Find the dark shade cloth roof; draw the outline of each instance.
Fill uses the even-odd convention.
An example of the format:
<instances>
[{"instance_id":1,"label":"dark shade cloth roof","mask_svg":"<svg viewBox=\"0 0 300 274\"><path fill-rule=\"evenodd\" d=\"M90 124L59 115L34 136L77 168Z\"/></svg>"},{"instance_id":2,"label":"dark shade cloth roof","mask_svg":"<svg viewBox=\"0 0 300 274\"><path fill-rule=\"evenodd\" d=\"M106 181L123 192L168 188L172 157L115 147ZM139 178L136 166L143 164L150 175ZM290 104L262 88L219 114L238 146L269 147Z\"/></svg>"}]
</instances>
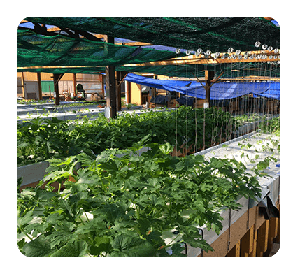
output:
<instances>
[{"instance_id":1,"label":"dark shade cloth roof","mask_svg":"<svg viewBox=\"0 0 300 274\"><path fill-rule=\"evenodd\" d=\"M103 34L121 38L125 38L137 41L151 43L154 45L162 45L191 50L196 50L200 48L214 52L218 51L223 52L228 50L228 48L232 48L244 51L255 50L255 42L258 41L274 48L280 48L280 28L275 24L261 17L28 17L24 19L36 23L48 24L73 30L83 30L98 34Z\"/></svg>"},{"instance_id":2,"label":"dark shade cloth roof","mask_svg":"<svg viewBox=\"0 0 300 274\"><path fill-rule=\"evenodd\" d=\"M22 30L18 29L17 44L17 67L40 66L100 66L132 64L156 61L172 58L179 56L174 52L143 48L137 46L115 45L100 41L92 41L87 39L68 37L63 35L47 36L37 34L31 30Z\"/></svg>"},{"instance_id":3,"label":"dark shade cloth roof","mask_svg":"<svg viewBox=\"0 0 300 274\"><path fill-rule=\"evenodd\" d=\"M94 41L58 35L52 32L53 37L37 34L32 30L18 29L18 71L57 73L87 73L92 74L104 72L106 65L116 65L116 71L123 71L141 73L153 73L157 75L165 75L173 77L183 77L188 78L204 76L204 70L213 70L219 75L222 71L224 79L252 75L260 76L262 72L266 72L273 77L280 77L280 66L263 63L236 63L217 65L189 65L147 66L122 66L126 63L129 64L163 60L175 57L185 56L185 53L175 54L174 49L157 51L153 49L164 49L160 44L180 48L196 50L200 47L204 50L209 49L213 51L227 51L228 47L243 50L258 49L253 45L257 41L279 49L279 34L280 30L279 25L258 17L131 17L27 17L26 20L36 23L43 23L74 30L106 34L117 37L151 43L155 45L136 47L109 44L99 41ZM53 68L20 68L30 66L57 66ZM60 67L58 66L83 66L85 67Z\"/></svg>"}]
</instances>

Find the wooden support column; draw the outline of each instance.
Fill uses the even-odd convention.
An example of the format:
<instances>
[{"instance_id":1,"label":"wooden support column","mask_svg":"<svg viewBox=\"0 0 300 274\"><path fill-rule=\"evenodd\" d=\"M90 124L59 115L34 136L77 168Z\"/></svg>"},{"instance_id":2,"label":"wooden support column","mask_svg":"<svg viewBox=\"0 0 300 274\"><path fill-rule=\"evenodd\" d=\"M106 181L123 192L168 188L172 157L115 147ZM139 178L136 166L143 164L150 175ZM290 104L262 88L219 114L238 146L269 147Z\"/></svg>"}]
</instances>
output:
<instances>
[{"instance_id":1,"label":"wooden support column","mask_svg":"<svg viewBox=\"0 0 300 274\"><path fill-rule=\"evenodd\" d=\"M122 75L120 71L117 71L116 74L116 86L117 84L116 93L116 106L118 111L120 111L122 109L121 98L121 87Z\"/></svg>"},{"instance_id":2,"label":"wooden support column","mask_svg":"<svg viewBox=\"0 0 300 274\"><path fill-rule=\"evenodd\" d=\"M41 74L39 71L37 74L38 88L38 100L42 100L42 96L41 81Z\"/></svg>"},{"instance_id":3,"label":"wooden support column","mask_svg":"<svg viewBox=\"0 0 300 274\"><path fill-rule=\"evenodd\" d=\"M257 245L256 256L259 257L263 257L265 251L266 253L268 245L269 226L269 220L266 220L260 227L258 230L257 239Z\"/></svg>"},{"instance_id":4,"label":"wooden support column","mask_svg":"<svg viewBox=\"0 0 300 274\"><path fill-rule=\"evenodd\" d=\"M62 74L53 74L54 87L55 91L55 105L59 105L59 87L58 83L61 78L62 77L64 73L60 73Z\"/></svg>"},{"instance_id":5,"label":"wooden support column","mask_svg":"<svg viewBox=\"0 0 300 274\"><path fill-rule=\"evenodd\" d=\"M131 82L126 81L126 85L127 85L126 89L127 93L127 104L131 103Z\"/></svg>"},{"instance_id":6,"label":"wooden support column","mask_svg":"<svg viewBox=\"0 0 300 274\"><path fill-rule=\"evenodd\" d=\"M240 239L235 246L230 250L226 256L227 257L240 257Z\"/></svg>"},{"instance_id":7,"label":"wooden support column","mask_svg":"<svg viewBox=\"0 0 300 274\"><path fill-rule=\"evenodd\" d=\"M21 72L22 78L21 76L22 86L22 95L23 99L27 99L25 97L25 85L24 76L24 72Z\"/></svg>"},{"instance_id":8,"label":"wooden support column","mask_svg":"<svg viewBox=\"0 0 300 274\"><path fill-rule=\"evenodd\" d=\"M115 118L117 114L116 101L115 79L115 66L107 66L106 69L106 107L110 109L109 110L107 113L108 117L106 118Z\"/></svg>"},{"instance_id":9,"label":"wooden support column","mask_svg":"<svg viewBox=\"0 0 300 274\"><path fill-rule=\"evenodd\" d=\"M104 93L104 78L103 74L100 74L99 76L99 80L101 83L101 91L102 99L104 99L105 98Z\"/></svg>"},{"instance_id":10,"label":"wooden support column","mask_svg":"<svg viewBox=\"0 0 300 274\"><path fill-rule=\"evenodd\" d=\"M55 95L55 105L59 105L59 89L58 82L59 74L53 74L54 87Z\"/></svg>"},{"instance_id":11,"label":"wooden support column","mask_svg":"<svg viewBox=\"0 0 300 274\"><path fill-rule=\"evenodd\" d=\"M76 94L76 73L73 73L73 95L75 98Z\"/></svg>"},{"instance_id":12,"label":"wooden support column","mask_svg":"<svg viewBox=\"0 0 300 274\"><path fill-rule=\"evenodd\" d=\"M115 75L115 66L106 66L106 109L106 117L109 118L114 118L117 116L116 95ZM114 38L110 36L106 36L105 42L113 44L114 42ZM108 51L108 47L106 47L107 52Z\"/></svg>"},{"instance_id":13,"label":"wooden support column","mask_svg":"<svg viewBox=\"0 0 300 274\"><path fill-rule=\"evenodd\" d=\"M210 105L210 90L211 80L213 80L215 73L214 71L207 71L206 69L205 73L205 77L206 87L205 85L206 93L206 103L208 103L208 107L210 107L211 103Z\"/></svg>"}]
</instances>

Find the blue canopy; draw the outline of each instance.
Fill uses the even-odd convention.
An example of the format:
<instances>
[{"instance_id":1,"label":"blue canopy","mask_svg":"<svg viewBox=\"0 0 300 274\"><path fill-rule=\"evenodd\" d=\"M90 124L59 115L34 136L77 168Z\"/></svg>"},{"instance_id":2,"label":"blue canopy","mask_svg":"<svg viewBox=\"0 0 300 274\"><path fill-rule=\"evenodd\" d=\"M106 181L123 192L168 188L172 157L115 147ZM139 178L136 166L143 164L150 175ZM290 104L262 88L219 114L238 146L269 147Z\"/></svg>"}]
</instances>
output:
<instances>
[{"instance_id":1,"label":"blue canopy","mask_svg":"<svg viewBox=\"0 0 300 274\"><path fill-rule=\"evenodd\" d=\"M280 100L280 82L269 82L269 87L262 93L258 95L266 97L268 98ZM254 97L256 97L256 94L254 94Z\"/></svg>"},{"instance_id":2,"label":"blue canopy","mask_svg":"<svg viewBox=\"0 0 300 274\"><path fill-rule=\"evenodd\" d=\"M269 98L280 100L280 82L219 82L212 85L210 92L211 100L223 100L235 98L244 95L248 94L252 94L256 97L257 96L263 96ZM128 73L125 79L130 82L134 82L138 84L159 89L163 89L172 92L178 92L185 95L195 97L199 99L205 99L206 93L204 86L199 82L195 81L177 80L158 80L146 77L132 73Z\"/></svg>"}]
</instances>

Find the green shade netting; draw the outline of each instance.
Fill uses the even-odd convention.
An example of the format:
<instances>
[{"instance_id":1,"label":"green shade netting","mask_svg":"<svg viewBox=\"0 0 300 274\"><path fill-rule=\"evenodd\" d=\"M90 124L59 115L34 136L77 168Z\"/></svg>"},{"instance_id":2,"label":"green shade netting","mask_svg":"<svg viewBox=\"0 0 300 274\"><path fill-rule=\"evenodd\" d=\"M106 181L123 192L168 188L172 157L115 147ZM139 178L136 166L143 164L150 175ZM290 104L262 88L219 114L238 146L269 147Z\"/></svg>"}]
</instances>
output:
<instances>
[{"instance_id":1,"label":"green shade netting","mask_svg":"<svg viewBox=\"0 0 300 274\"><path fill-rule=\"evenodd\" d=\"M61 35L51 36L46 36L38 34L31 30L18 30L17 43L17 67L38 66L101 66L142 63L162 60L180 56L174 52L140 48L136 46L116 45L100 41L92 41L82 38L73 38Z\"/></svg>"},{"instance_id":2,"label":"green shade netting","mask_svg":"<svg viewBox=\"0 0 300 274\"><path fill-rule=\"evenodd\" d=\"M212 65L205 65L201 64L189 65L179 65L157 66L128 66L116 67L116 70L141 73L153 73L157 75L166 75L172 77L192 78L199 77L205 77L205 70L215 71L216 75L220 75L222 73L222 78L234 78L238 77L259 76L265 76L280 77L280 65L274 65L266 63L230 63L232 64Z\"/></svg>"},{"instance_id":3,"label":"green shade netting","mask_svg":"<svg viewBox=\"0 0 300 274\"><path fill-rule=\"evenodd\" d=\"M98 34L106 34L114 37L125 38L137 41L150 43L154 45L163 45L192 50L196 50L200 47L204 50L208 49L214 52L218 51L223 52L227 51L229 47L243 51L256 50L254 42L259 41L274 48L280 48L280 28L276 26L271 22L259 17L159 17L28 17L24 19L30 22L54 25L58 27L67 28L74 30L83 30Z\"/></svg>"},{"instance_id":4,"label":"green shade netting","mask_svg":"<svg viewBox=\"0 0 300 274\"><path fill-rule=\"evenodd\" d=\"M223 72L222 78L229 78L253 76L253 75L258 76L264 75L265 76L280 77L280 65L273 65L266 63L231 63L233 64L211 65L178 65L156 66L116 66L115 69L117 71L122 71L140 73L153 73L157 75L164 75L172 77L193 78L196 76L199 77L205 77L205 70L210 70L215 71L217 75ZM77 73L96 74L105 72L105 67L103 66L101 67L93 67L71 68L46 68L24 69L18 69L18 71L38 72L51 73Z\"/></svg>"}]
</instances>

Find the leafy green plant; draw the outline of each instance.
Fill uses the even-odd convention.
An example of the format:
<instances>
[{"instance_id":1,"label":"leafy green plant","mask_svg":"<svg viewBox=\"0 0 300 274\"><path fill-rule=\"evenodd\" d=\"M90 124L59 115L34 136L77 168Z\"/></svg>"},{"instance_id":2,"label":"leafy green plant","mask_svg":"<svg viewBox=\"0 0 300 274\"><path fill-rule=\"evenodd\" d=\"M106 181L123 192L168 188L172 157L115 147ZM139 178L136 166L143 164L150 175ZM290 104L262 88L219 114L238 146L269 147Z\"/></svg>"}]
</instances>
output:
<instances>
[{"instance_id":1,"label":"leafy green plant","mask_svg":"<svg viewBox=\"0 0 300 274\"><path fill-rule=\"evenodd\" d=\"M219 233L222 228L220 210L226 208L236 209L240 206L236 201L240 195L254 199L261 192L257 179L246 172L245 166L236 160L211 158L209 162L201 155L176 158L168 155L172 148L171 144L149 144L151 150L138 156L136 151L144 145L140 143L128 150L109 149L96 156L90 156L84 153L69 157L64 160L53 159L44 180L35 188L28 188L18 192L18 245L21 252L27 256L169 256L184 256L184 243L207 250L213 250L201 236L196 226L206 225L208 229L212 229ZM163 238L163 231L176 231L175 240L167 244ZM58 192L53 192L52 182L59 182ZM167 248L172 248L172 255L166 252ZM46 182L45 188L41 187Z\"/></svg>"},{"instance_id":2,"label":"leafy green plant","mask_svg":"<svg viewBox=\"0 0 300 274\"><path fill-rule=\"evenodd\" d=\"M280 135L280 117L275 117L273 118L268 120L267 118L264 118L262 122L259 124L259 128L260 128L262 132L267 133L272 133L278 136Z\"/></svg>"},{"instance_id":3,"label":"leafy green plant","mask_svg":"<svg viewBox=\"0 0 300 274\"><path fill-rule=\"evenodd\" d=\"M44 120L39 118L35 118L30 122L26 122L18 125L17 137L17 162L18 164L39 162L40 161L54 157L65 157L69 155L68 152L69 147L68 146L68 134L67 130L68 126L64 121L61 121L56 118L52 118L51 120Z\"/></svg>"},{"instance_id":4,"label":"leafy green plant","mask_svg":"<svg viewBox=\"0 0 300 274\"><path fill-rule=\"evenodd\" d=\"M258 164L254 167L252 169L255 173L256 175L261 176L267 176L271 177L265 171L265 169L269 167L271 161L277 162L277 159L275 157L269 156L258 162Z\"/></svg>"},{"instance_id":5,"label":"leafy green plant","mask_svg":"<svg viewBox=\"0 0 300 274\"><path fill-rule=\"evenodd\" d=\"M207 109L205 112L205 120L203 109L193 109L189 107L180 107L179 109L171 111L157 112L151 111L138 115L124 114L108 121L101 113L96 120L90 121L87 118L70 124L68 121L60 121L56 118L46 121L39 118L34 119L24 124L18 124L18 164L23 165L53 158L59 158L71 155L75 155L81 151L91 155L100 153L107 148L117 148L124 149L133 145L146 136L148 136L149 143L158 143L162 144L169 142L173 147L177 146L178 151L183 144L186 146L197 144L197 149L203 147L203 124L205 124L205 147L211 146L212 137L218 144L232 133L231 115L219 109ZM34 155L33 159L30 155Z\"/></svg>"}]
</instances>

